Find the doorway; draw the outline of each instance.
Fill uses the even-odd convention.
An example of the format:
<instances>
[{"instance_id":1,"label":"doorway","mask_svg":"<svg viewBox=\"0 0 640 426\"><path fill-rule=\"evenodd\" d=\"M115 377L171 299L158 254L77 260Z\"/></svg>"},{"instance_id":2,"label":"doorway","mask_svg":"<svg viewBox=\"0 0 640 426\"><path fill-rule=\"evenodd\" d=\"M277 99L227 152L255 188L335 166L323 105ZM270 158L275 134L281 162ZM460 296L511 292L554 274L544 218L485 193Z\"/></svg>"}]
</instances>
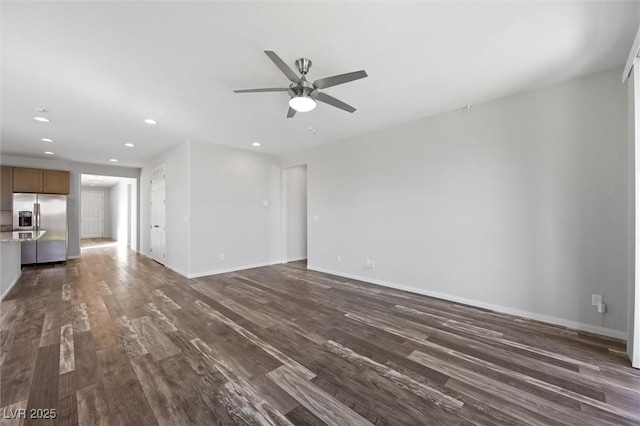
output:
<instances>
[{"instance_id":1,"label":"doorway","mask_svg":"<svg viewBox=\"0 0 640 426\"><path fill-rule=\"evenodd\" d=\"M307 165L302 165L283 170L283 199L284 203L283 210L283 263L306 260L308 256L307 243Z\"/></svg>"},{"instance_id":2,"label":"doorway","mask_svg":"<svg viewBox=\"0 0 640 426\"><path fill-rule=\"evenodd\" d=\"M117 246L137 251L137 179L113 176L106 176L82 174L81 179L80 244L81 250L110 246Z\"/></svg>"},{"instance_id":3,"label":"doorway","mask_svg":"<svg viewBox=\"0 0 640 426\"><path fill-rule=\"evenodd\" d=\"M104 238L104 192L98 191L82 190L81 195L81 239L100 238Z\"/></svg>"},{"instance_id":4,"label":"doorway","mask_svg":"<svg viewBox=\"0 0 640 426\"><path fill-rule=\"evenodd\" d=\"M166 205L165 190L165 181L166 177L164 164L153 171L151 177L151 190L150 211L151 215L150 244L150 254L152 259L163 265L166 263L166 230L165 209Z\"/></svg>"}]
</instances>

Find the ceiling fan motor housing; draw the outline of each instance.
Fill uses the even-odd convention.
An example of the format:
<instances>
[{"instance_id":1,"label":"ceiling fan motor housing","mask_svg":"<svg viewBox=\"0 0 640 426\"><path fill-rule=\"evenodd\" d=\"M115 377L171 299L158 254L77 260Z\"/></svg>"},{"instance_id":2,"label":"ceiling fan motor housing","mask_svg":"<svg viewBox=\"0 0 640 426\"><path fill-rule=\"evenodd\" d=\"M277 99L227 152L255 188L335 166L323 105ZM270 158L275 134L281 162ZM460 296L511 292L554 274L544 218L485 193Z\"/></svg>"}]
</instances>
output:
<instances>
[{"instance_id":1,"label":"ceiling fan motor housing","mask_svg":"<svg viewBox=\"0 0 640 426\"><path fill-rule=\"evenodd\" d=\"M305 80L301 80L300 82L290 84L289 87L288 94L292 97L299 97L301 96L310 97L314 99L316 98L318 93L314 86L310 83Z\"/></svg>"}]
</instances>

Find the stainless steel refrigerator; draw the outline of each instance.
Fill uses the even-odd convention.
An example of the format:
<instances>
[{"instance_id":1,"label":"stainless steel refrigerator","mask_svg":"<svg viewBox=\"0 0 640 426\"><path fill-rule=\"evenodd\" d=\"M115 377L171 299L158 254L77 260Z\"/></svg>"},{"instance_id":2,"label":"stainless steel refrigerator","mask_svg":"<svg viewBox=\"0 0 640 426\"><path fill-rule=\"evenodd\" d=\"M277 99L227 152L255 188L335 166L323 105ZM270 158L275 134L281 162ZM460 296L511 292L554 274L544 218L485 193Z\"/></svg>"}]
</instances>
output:
<instances>
[{"instance_id":1,"label":"stainless steel refrigerator","mask_svg":"<svg viewBox=\"0 0 640 426\"><path fill-rule=\"evenodd\" d=\"M26 231L39 230L46 231L44 235L36 241L22 242L22 264L58 262L67 260L67 195L19 193L14 193L13 202L13 222L14 230Z\"/></svg>"}]
</instances>

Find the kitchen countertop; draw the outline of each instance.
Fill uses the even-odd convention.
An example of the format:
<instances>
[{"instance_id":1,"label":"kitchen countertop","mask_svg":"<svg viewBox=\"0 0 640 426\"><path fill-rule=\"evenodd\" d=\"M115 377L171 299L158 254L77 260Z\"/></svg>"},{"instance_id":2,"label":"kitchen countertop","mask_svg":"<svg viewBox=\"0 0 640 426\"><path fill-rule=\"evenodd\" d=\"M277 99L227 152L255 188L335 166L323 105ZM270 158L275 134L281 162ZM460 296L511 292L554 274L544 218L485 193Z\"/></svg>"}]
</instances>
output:
<instances>
[{"instance_id":1,"label":"kitchen countertop","mask_svg":"<svg viewBox=\"0 0 640 426\"><path fill-rule=\"evenodd\" d=\"M46 230L41 230L39 231L22 231L4 232L0 232L0 242L3 243L16 242L29 241L33 241L37 240L43 236L46 232Z\"/></svg>"}]
</instances>

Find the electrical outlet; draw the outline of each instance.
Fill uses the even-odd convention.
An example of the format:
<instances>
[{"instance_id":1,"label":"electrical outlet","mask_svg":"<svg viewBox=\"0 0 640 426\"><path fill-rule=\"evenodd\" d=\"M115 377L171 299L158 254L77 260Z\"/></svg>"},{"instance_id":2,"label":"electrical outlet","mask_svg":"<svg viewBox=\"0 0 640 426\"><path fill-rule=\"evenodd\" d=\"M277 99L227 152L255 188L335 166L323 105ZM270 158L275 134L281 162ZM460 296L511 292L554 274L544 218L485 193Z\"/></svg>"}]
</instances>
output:
<instances>
[{"instance_id":1,"label":"electrical outlet","mask_svg":"<svg viewBox=\"0 0 640 426\"><path fill-rule=\"evenodd\" d=\"M337 261L340 262L342 261L341 255L338 255L337 257Z\"/></svg>"},{"instance_id":2,"label":"electrical outlet","mask_svg":"<svg viewBox=\"0 0 640 426\"><path fill-rule=\"evenodd\" d=\"M220 254L220 259L221 261L225 260L225 256L224 254Z\"/></svg>"},{"instance_id":3,"label":"electrical outlet","mask_svg":"<svg viewBox=\"0 0 640 426\"><path fill-rule=\"evenodd\" d=\"M371 263L372 263L370 259L366 259L366 266L367 268L371 268Z\"/></svg>"},{"instance_id":4,"label":"electrical outlet","mask_svg":"<svg viewBox=\"0 0 640 426\"><path fill-rule=\"evenodd\" d=\"M371 263L371 268L375 268L376 266L375 261L372 260Z\"/></svg>"},{"instance_id":5,"label":"electrical outlet","mask_svg":"<svg viewBox=\"0 0 640 426\"><path fill-rule=\"evenodd\" d=\"M599 303L602 303L602 295L592 294L592 305L594 306L598 306Z\"/></svg>"},{"instance_id":6,"label":"electrical outlet","mask_svg":"<svg viewBox=\"0 0 640 426\"><path fill-rule=\"evenodd\" d=\"M597 305L598 314L599 313L603 314L606 313L606 307L605 303L601 302Z\"/></svg>"}]
</instances>

